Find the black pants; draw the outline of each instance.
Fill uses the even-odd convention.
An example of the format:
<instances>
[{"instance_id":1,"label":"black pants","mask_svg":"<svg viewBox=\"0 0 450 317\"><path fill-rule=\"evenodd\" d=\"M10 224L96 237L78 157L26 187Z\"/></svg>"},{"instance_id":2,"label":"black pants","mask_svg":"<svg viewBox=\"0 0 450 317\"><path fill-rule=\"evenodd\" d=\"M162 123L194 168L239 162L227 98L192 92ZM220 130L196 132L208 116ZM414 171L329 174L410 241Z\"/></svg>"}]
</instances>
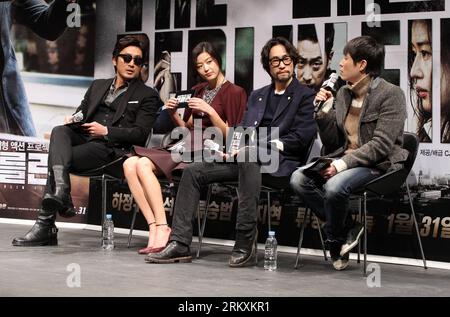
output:
<instances>
[{"instance_id":1,"label":"black pants","mask_svg":"<svg viewBox=\"0 0 450 317\"><path fill-rule=\"evenodd\" d=\"M56 165L64 166L68 171L81 172L96 168L113 161L116 157L115 151L104 142L99 140L92 139L85 135L79 133L66 126L57 126L52 130L50 142L48 161L48 172L46 192L50 190L53 185L53 178L52 168Z\"/></svg>"},{"instance_id":2,"label":"black pants","mask_svg":"<svg viewBox=\"0 0 450 317\"><path fill-rule=\"evenodd\" d=\"M174 211L170 241L178 241L187 245L190 245L192 241L193 229L192 221L194 214L198 208L201 190L203 186L216 182L231 181L239 181L238 191L239 193L239 200L236 224L236 230L248 231L255 229L257 222L257 209L261 184L272 187L283 188L289 185L289 177L272 177L267 174L261 174L259 163L204 163L191 163L184 171L178 189Z\"/></svg>"}]
</instances>

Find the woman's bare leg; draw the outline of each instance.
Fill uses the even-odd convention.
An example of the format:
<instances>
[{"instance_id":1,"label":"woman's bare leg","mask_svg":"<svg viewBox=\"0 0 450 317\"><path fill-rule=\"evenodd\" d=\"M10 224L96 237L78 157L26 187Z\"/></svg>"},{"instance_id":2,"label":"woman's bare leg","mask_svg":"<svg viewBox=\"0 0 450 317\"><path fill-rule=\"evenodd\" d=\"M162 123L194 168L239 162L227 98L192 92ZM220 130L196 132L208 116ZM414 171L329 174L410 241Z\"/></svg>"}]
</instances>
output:
<instances>
[{"instance_id":1,"label":"woman's bare leg","mask_svg":"<svg viewBox=\"0 0 450 317\"><path fill-rule=\"evenodd\" d=\"M141 157L133 156L125 161L123 165L125 177L126 177L130 190L135 200L149 225L149 237L147 247L153 247L155 242L156 234L156 224L154 215L145 195L144 189L143 188L138 177L137 170L137 164L140 158Z\"/></svg>"},{"instance_id":2,"label":"woman's bare leg","mask_svg":"<svg viewBox=\"0 0 450 317\"><path fill-rule=\"evenodd\" d=\"M154 215L156 223L156 236L153 244L153 248L160 248L165 247L168 241L171 230L168 225L163 203L163 198L159 181L155 175L156 167L147 157L141 157L137 164L137 174L141 184L145 192L147 200Z\"/></svg>"}]
</instances>

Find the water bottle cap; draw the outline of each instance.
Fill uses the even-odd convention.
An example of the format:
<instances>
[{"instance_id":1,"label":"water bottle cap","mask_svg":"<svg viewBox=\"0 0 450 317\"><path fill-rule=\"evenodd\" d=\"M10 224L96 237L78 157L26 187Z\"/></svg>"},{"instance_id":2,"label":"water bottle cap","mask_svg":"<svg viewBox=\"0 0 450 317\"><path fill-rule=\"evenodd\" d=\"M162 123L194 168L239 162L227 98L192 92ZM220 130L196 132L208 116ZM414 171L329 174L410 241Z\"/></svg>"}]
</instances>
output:
<instances>
[{"instance_id":1,"label":"water bottle cap","mask_svg":"<svg viewBox=\"0 0 450 317\"><path fill-rule=\"evenodd\" d=\"M106 217L106 219L111 220L112 219L112 215L111 214L107 214Z\"/></svg>"},{"instance_id":2,"label":"water bottle cap","mask_svg":"<svg viewBox=\"0 0 450 317\"><path fill-rule=\"evenodd\" d=\"M275 236L275 231L269 231L269 236Z\"/></svg>"}]
</instances>

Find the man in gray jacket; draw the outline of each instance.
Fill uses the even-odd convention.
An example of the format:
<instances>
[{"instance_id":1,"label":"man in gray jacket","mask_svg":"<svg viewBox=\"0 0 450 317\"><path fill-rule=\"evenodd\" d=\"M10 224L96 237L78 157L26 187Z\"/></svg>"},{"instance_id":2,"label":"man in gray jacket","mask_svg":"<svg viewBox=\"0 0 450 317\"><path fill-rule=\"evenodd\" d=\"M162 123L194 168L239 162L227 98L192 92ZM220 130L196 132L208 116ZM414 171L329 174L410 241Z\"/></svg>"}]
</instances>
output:
<instances>
[{"instance_id":1,"label":"man in gray jacket","mask_svg":"<svg viewBox=\"0 0 450 317\"><path fill-rule=\"evenodd\" d=\"M343 271L348 265L348 252L356 246L363 230L361 224L353 222L348 209L350 195L367 182L379 176L386 171L399 168L407 158L408 152L402 148L403 130L406 117L406 106L404 92L399 88L378 77L384 60L385 52L384 47L369 36L362 36L349 41L344 48L344 56L340 63L340 76L348 83L338 91L336 98L333 98L332 93L324 89L320 90L316 97L316 120L326 157L334 159L330 165L320 171L317 178L305 172L305 168L300 168L291 176L291 185L311 209L321 218L326 220L325 230L334 268Z\"/></svg>"},{"instance_id":2,"label":"man in gray jacket","mask_svg":"<svg viewBox=\"0 0 450 317\"><path fill-rule=\"evenodd\" d=\"M35 129L33 123L26 96L24 87L16 61L15 55L11 40L10 31L13 18L19 23L24 24L39 35L49 40L54 40L65 30L67 16L71 13L66 10L68 3L76 1L74 0L54 0L49 6L44 0L0 0L0 115L0 133L9 133L18 135L35 136Z\"/></svg>"}]
</instances>

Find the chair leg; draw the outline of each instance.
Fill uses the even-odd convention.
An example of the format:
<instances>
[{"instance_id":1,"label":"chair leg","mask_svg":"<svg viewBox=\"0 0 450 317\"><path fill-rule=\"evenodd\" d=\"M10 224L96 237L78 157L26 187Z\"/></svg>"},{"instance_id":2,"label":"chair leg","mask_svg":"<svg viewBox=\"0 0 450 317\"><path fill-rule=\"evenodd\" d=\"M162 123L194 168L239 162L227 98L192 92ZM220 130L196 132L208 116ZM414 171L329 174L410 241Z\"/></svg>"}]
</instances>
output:
<instances>
[{"instance_id":1,"label":"chair leg","mask_svg":"<svg viewBox=\"0 0 450 317\"><path fill-rule=\"evenodd\" d=\"M307 217L309 210L307 207L305 210L305 213L300 230L298 246L297 251L296 260L294 268L297 270L300 257L300 252L302 245L304 233L305 226Z\"/></svg>"},{"instance_id":2,"label":"chair leg","mask_svg":"<svg viewBox=\"0 0 450 317\"><path fill-rule=\"evenodd\" d=\"M198 227L198 235L199 243L197 251L196 258L199 258L203 239L204 230L206 225L206 221L208 212L208 208L210 200L212 189L213 184L209 184L208 186L208 190L206 200L205 212L204 213L203 218L202 220L200 216L200 212L198 209L198 221L197 219Z\"/></svg>"},{"instance_id":3,"label":"chair leg","mask_svg":"<svg viewBox=\"0 0 450 317\"><path fill-rule=\"evenodd\" d=\"M363 274L366 278L367 274L366 270L367 264L367 192L364 192L363 204L364 216L364 253L363 270Z\"/></svg>"},{"instance_id":4,"label":"chair leg","mask_svg":"<svg viewBox=\"0 0 450 317\"><path fill-rule=\"evenodd\" d=\"M103 238L103 225L105 221L106 217L107 201L107 179L105 174L102 174L101 182L102 186L102 214L101 227L102 227L101 234ZM102 242L103 241L99 242L102 243Z\"/></svg>"},{"instance_id":5,"label":"chair leg","mask_svg":"<svg viewBox=\"0 0 450 317\"><path fill-rule=\"evenodd\" d=\"M418 225L414 208L408 184L406 182L406 186L409 200L412 214L413 219L415 227L416 233L418 240L421 254L423 262L424 269L427 269L426 260L423 249L420 233Z\"/></svg>"},{"instance_id":6,"label":"chair leg","mask_svg":"<svg viewBox=\"0 0 450 317\"><path fill-rule=\"evenodd\" d=\"M258 249L257 247L258 243L258 239L256 238L254 243L255 253L255 264L257 267L258 263Z\"/></svg>"},{"instance_id":7,"label":"chair leg","mask_svg":"<svg viewBox=\"0 0 450 317\"><path fill-rule=\"evenodd\" d=\"M357 263L360 264L361 247L361 241L359 241L358 246ZM359 200L359 206L358 211L359 217L359 221L361 221L362 217L361 219L362 209L361 211L362 200L361 198L357 199Z\"/></svg>"},{"instance_id":8,"label":"chair leg","mask_svg":"<svg viewBox=\"0 0 450 317\"><path fill-rule=\"evenodd\" d=\"M328 259L326 252L325 244L323 238L322 231L318 217L314 214L314 216L318 224L318 231L320 239L323 252L324 256L324 260L327 261Z\"/></svg>"},{"instance_id":9,"label":"chair leg","mask_svg":"<svg viewBox=\"0 0 450 317\"><path fill-rule=\"evenodd\" d=\"M128 242L127 247L130 248L131 242L132 237L135 223L137 212L138 214L139 208L137 202L136 205L134 209L133 210L133 214L131 223L128 238Z\"/></svg>"},{"instance_id":10,"label":"chair leg","mask_svg":"<svg viewBox=\"0 0 450 317\"><path fill-rule=\"evenodd\" d=\"M171 213L173 216L174 210L176 199L177 192L176 192L174 183L172 182L168 184L170 191L170 192L173 200L171 208Z\"/></svg>"},{"instance_id":11,"label":"chair leg","mask_svg":"<svg viewBox=\"0 0 450 317\"><path fill-rule=\"evenodd\" d=\"M270 191L267 191L267 196L268 208L267 213L268 227L268 231L271 231L271 215L270 211L271 205L270 195Z\"/></svg>"}]
</instances>

